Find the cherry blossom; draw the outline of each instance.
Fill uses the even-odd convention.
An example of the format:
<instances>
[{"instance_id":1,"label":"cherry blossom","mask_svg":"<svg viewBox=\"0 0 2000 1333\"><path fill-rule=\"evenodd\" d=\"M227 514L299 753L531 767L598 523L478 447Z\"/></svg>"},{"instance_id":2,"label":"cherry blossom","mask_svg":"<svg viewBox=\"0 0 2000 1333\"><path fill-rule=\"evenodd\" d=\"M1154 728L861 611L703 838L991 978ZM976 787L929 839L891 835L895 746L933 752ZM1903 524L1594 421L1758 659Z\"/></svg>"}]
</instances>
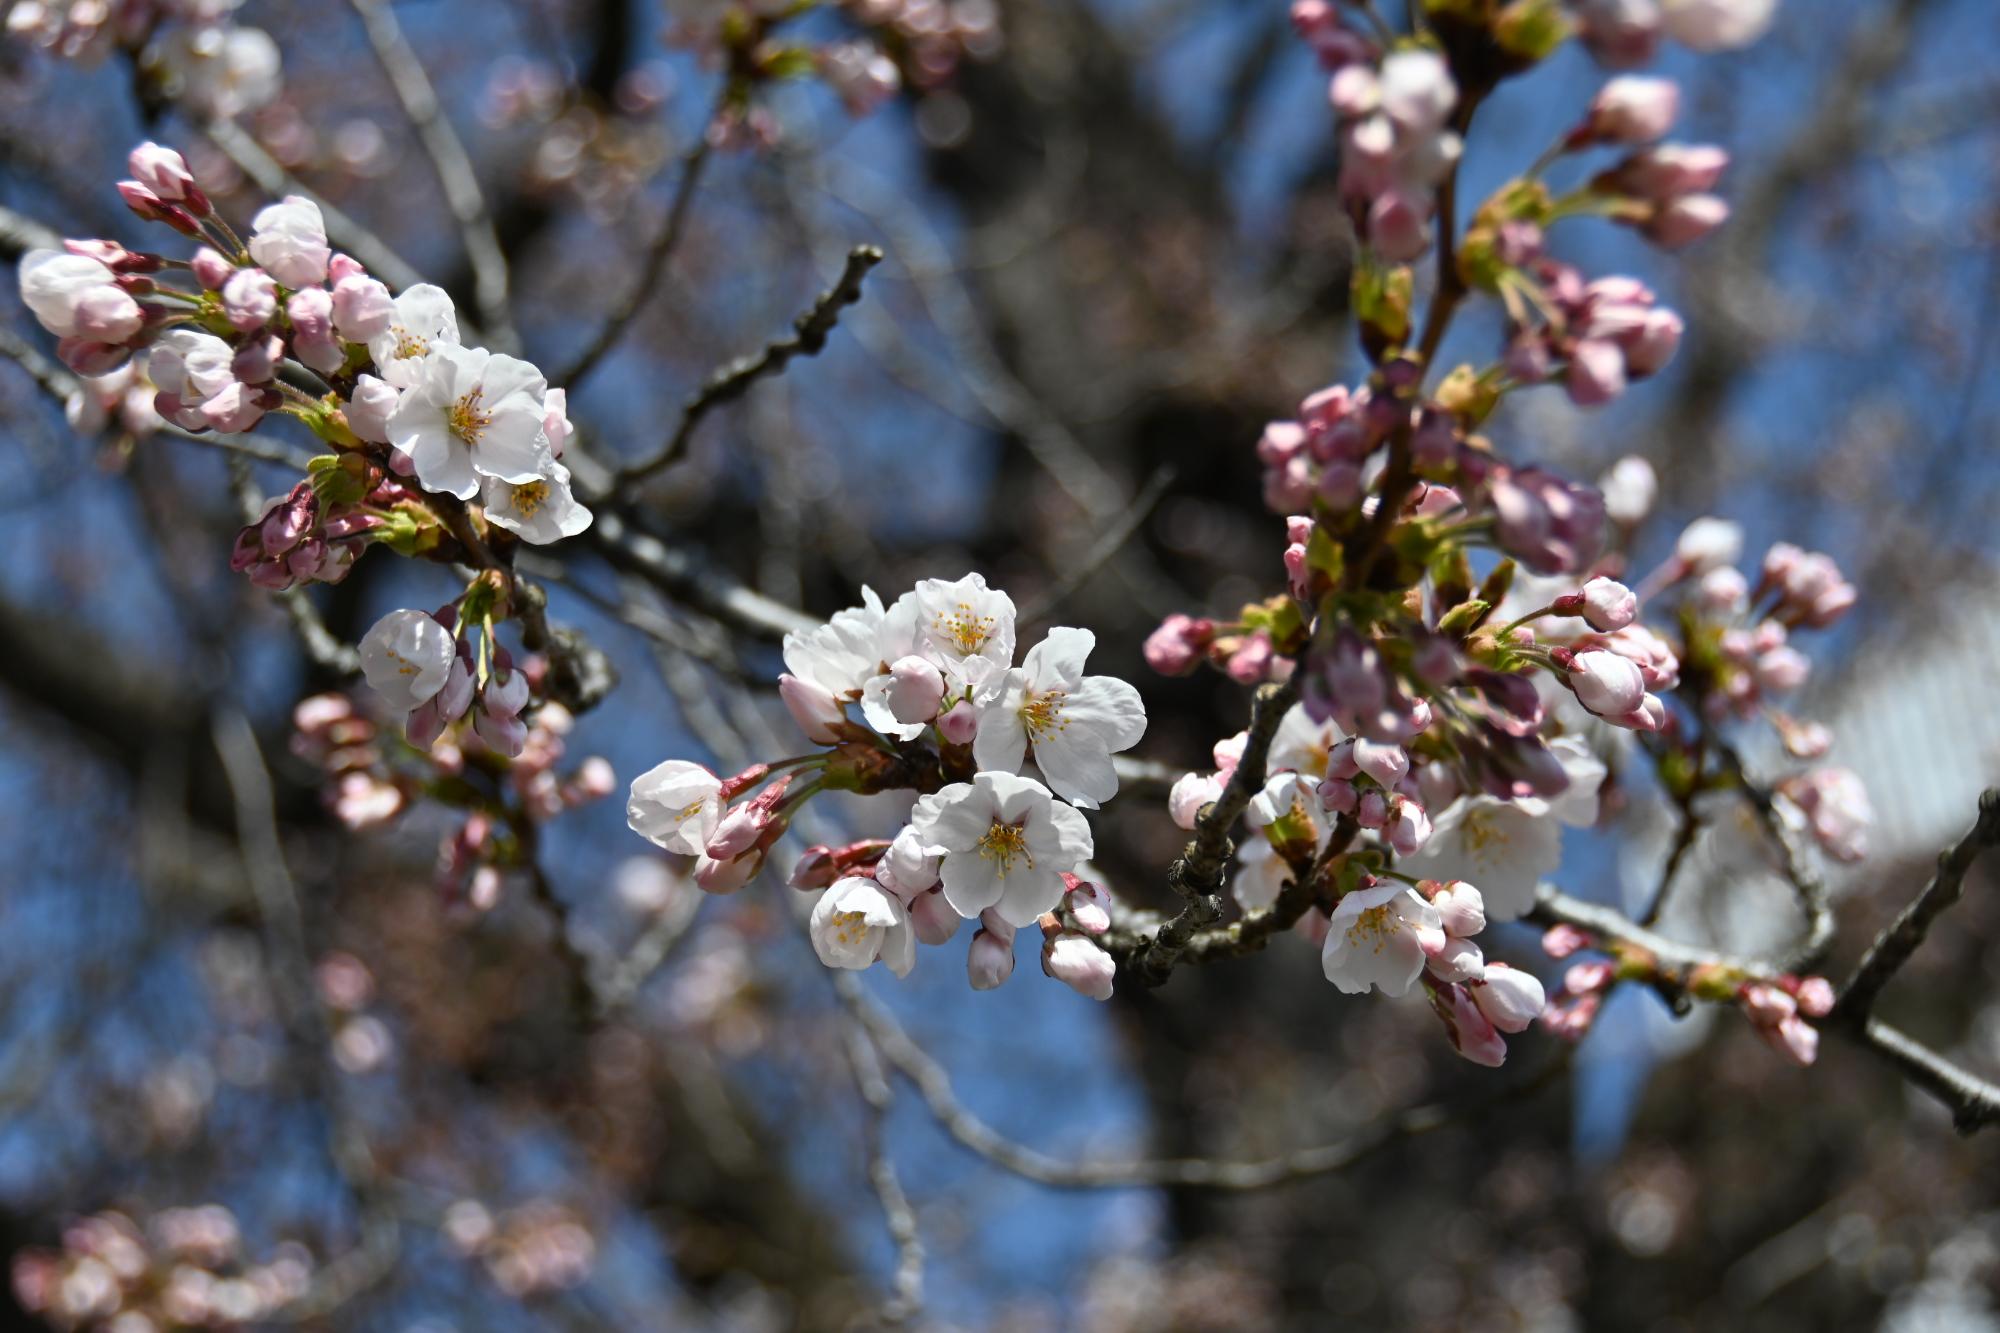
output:
<instances>
[{"instance_id":1,"label":"cherry blossom","mask_svg":"<svg viewBox=\"0 0 2000 1333\"><path fill-rule=\"evenodd\" d=\"M574 498L567 468L550 458L544 458L536 479L519 483L482 475L479 480L481 504L488 519L533 544L548 544L576 535L590 527L592 512Z\"/></svg>"},{"instance_id":2,"label":"cherry blossom","mask_svg":"<svg viewBox=\"0 0 2000 1333\"><path fill-rule=\"evenodd\" d=\"M980 772L971 783L954 783L919 799L910 819L925 854L941 856L940 874L948 902L968 919L991 907L1008 923L1023 928L1059 903L1066 888L1062 877L1093 853L1092 837L1085 819L1075 808L1058 800L1038 781L1003 772Z\"/></svg>"},{"instance_id":3,"label":"cherry blossom","mask_svg":"<svg viewBox=\"0 0 2000 1333\"><path fill-rule=\"evenodd\" d=\"M916 938L905 903L872 880L861 876L840 879L822 893L811 914L809 932L815 951L823 963L830 967L852 970L866 969L879 958L896 976L906 976L915 965Z\"/></svg>"},{"instance_id":4,"label":"cherry blossom","mask_svg":"<svg viewBox=\"0 0 2000 1333\"><path fill-rule=\"evenodd\" d=\"M949 679L954 692L965 691L979 698L997 685L999 676L1012 666L1015 643L1015 607L1006 593L988 587L984 576L974 572L954 581L931 579L919 582L912 593L915 628L919 642Z\"/></svg>"},{"instance_id":5,"label":"cherry blossom","mask_svg":"<svg viewBox=\"0 0 2000 1333\"><path fill-rule=\"evenodd\" d=\"M368 349L380 379L399 389L413 388L425 375L426 364L433 348L461 343L455 308L444 290L431 284L416 284L394 298L392 313L385 327L368 339Z\"/></svg>"},{"instance_id":6,"label":"cherry blossom","mask_svg":"<svg viewBox=\"0 0 2000 1333\"><path fill-rule=\"evenodd\" d=\"M1527 913L1533 906L1538 883L1561 863L1561 823L1548 817L1548 806L1539 802L1530 804L1485 796L1461 797L1433 819L1433 835L1420 852L1399 862L1399 868L1411 874L1445 881L1460 879L1479 885L1487 916L1494 921L1511 921Z\"/></svg>"},{"instance_id":7,"label":"cherry blossom","mask_svg":"<svg viewBox=\"0 0 2000 1333\"><path fill-rule=\"evenodd\" d=\"M1084 675L1084 663L1096 640L1088 630L1059 627L1028 652L1021 667L1009 669L995 691L981 704L973 755L981 768L1016 772L1031 747L1037 768L1054 792L1082 809L1094 809L1117 794L1118 780L1110 755L1136 745L1145 732L1145 707L1135 687L1114 677Z\"/></svg>"},{"instance_id":8,"label":"cherry blossom","mask_svg":"<svg viewBox=\"0 0 2000 1333\"><path fill-rule=\"evenodd\" d=\"M685 760L668 760L633 779L628 806L628 826L666 851L689 855L700 853L721 822L723 807L721 796L722 782L707 768Z\"/></svg>"},{"instance_id":9,"label":"cherry blossom","mask_svg":"<svg viewBox=\"0 0 2000 1333\"><path fill-rule=\"evenodd\" d=\"M1333 912L1321 959L1325 974L1343 993L1360 994L1375 988L1392 997L1404 995L1424 970L1429 944L1442 948L1443 936L1438 910L1405 885L1390 883L1355 890L1343 896Z\"/></svg>"},{"instance_id":10,"label":"cherry blossom","mask_svg":"<svg viewBox=\"0 0 2000 1333\"><path fill-rule=\"evenodd\" d=\"M321 212L315 202L295 194L261 210L255 217L248 247L251 256L278 282L292 289L324 282L331 253Z\"/></svg>"},{"instance_id":11,"label":"cherry blossom","mask_svg":"<svg viewBox=\"0 0 2000 1333\"><path fill-rule=\"evenodd\" d=\"M362 667L370 686L399 712L416 710L445 687L456 653L454 635L429 614L414 610L397 610L379 619L359 644Z\"/></svg>"},{"instance_id":12,"label":"cherry blossom","mask_svg":"<svg viewBox=\"0 0 2000 1333\"><path fill-rule=\"evenodd\" d=\"M542 400L547 386L539 370L519 358L445 344L434 347L424 363L421 377L406 390L386 425L392 446L408 458L424 488L470 500L479 494L481 476L513 484L541 483L543 463L549 459Z\"/></svg>"}]
</instances>

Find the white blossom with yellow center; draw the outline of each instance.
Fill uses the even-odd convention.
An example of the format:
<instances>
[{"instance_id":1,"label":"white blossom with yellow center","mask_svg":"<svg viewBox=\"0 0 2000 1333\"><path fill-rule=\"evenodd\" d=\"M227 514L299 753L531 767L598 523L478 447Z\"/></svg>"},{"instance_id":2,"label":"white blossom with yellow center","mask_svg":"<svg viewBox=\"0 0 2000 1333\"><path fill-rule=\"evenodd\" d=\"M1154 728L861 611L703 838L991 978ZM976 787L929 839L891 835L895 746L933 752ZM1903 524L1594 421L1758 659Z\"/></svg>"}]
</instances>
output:
<instances>
[{"instance_id":1,"label":"white blossom with yellow center","mask_svg":"<svg viewBox=\"0 0 2000 1333\"><path fill-rule=\"evenodd\" d=\"M1387 883L1345 894L1333 912L1321 958L1325 974L1343 993L1356 994L1375 989L1393 997L1405 995L1425 966L1427 942L1441 946L1445 940L1438 911L1409 888L1398 883Z\"/></svg>"},{"instance_id":2,"label":"white blossom with yellow center","mask_svg":"<svg viewBox=\"0 0 2000 1333\"><path fill-rule=\"evenodd\" d=\"M628 802L628 826L666 851L692 856L701 852L722 819L721 780L705 767L685 760L668 760L632 781Z\"/></svg>"},{"instance_id":3,"label":"white blossom with yellow center","mask_svg":"<svg viewBox=\"0 0 2000 1333\"><path fill-rule=\"evenodd\" d=\"M981 769L1017 771L1031 746L1036 765L1053 791L1083 809L1093 809L1116 794L1119 784L1110 755L1133 747L1145 733L1146 719L1143 701L1133 685L1114 677L1084 675L1084 664L1095 643L1094 634L1085 629L1058 627L1026 655L1021 667L1008 670L981 706L973 754Z\"/></svg>"},{"instance_id":4,"label":"white blossom with yellow center","mask_svg":"<svg viewBox=\"0 0 2000 1333\"><path fill-rule=\"evenodd\" d=\"M905 906L895 895L870 878L846 877L830 886L815 904L808 928L816 954L829 967L856 970L866 969L879 958L898 977L906 976L915 964L915 935Z\"/></svg>"},{"instance_id":5,"label":"white blossom with yellow center","mask_svg":"<svg viewBox=\"0 0 2000 1333\"><path fill-rule=\"evenodd\" d=\"M1060 902L1065 891L1062 874L1073 871L1093 853L1092 835L1080 811L1056 799L1042 783L1007 772L981 771L971 783L952 784L919 799L909 821L924 855L940 857L939 872L946 900L959 915L971 920L990 907L1011 925L1025 928Z\"/></svg>"},{"instance_id":6,"label":"white blossom with yellow center","mask_svg":"<svg viewBox=\"0 0 2000 1333\"><path fill-rule=\"evenodd\" d=\"M538 478L521 484L488 477L481 477L481 501L489 520L533 544L548 544L579 534L590 526L592 513L574 498L569 470L551 458L544 460Z\"/></svg>"},{"instance_id":7,"label":"white blossom with yellow center","mask_svg":"<svg viewBox=\"0 0 2000 1333\"><path fill-rule=\"evenodd\" d=\"M358 645L362 666L368 682L396 711L407 712L416 709L438 694L448 679L455 656L455 642L451 632L429 614L415 610L397 610L386 615L371 628Z\"/></svg>"},{"instance_id":8,"label":"white blossom with yellow center","mask_svg":"<svg viewBox=\"0 0 2000 1333\"><path fill-rule=\"evenodd\" d=\"M554 461L544 426L547 385L540 371L526 361L476 348L436 343L423 362L421 375L402 397L385 425L390 444L409 459L423 488L471 500L480 493L482 477L521 486L544 480L544 466Z\"/></svg>"},{"instance_id":9,"label":"white blossom with yellow center","mask_svg":"<svg viewBox=\"0 0 2000 1333\"><path fill-rule=\"evenodd\" d=\"M1538 884L1561 863L1562 822L1544 801L1516 802L1484 795L1457 799L1434 820L1432 838L1417 854L1399 859L1397 868L1413 876L1443 881L1462 880L1479 885L1490 921L1509 921L1521 917L1533 907Z\"/></svg>"},{"instance_id":10,"label":"white blossom with yellow center","mask_svg":"<svg viewBox=\"0 0 2000 1333\"><path fill-rule=\"evenodd\" d=\"M956 581L932 579L919 582L912 593L918 651L935 662L946 677L951 694L968 692L976 699L989 694L1012 664L1015 647L1015 607L1006 593L988 587L982 574L970 573Z\"/></svg>"},{"instance_id":11,"label":"white blossom with yellow center","mask_svg":"<svg viewBox=\"0 0 2000 1333\"><path fill-rule=\"evenodd\" d=\"M430 284L415 284L393 301L394 312L387 328L367 341L379 377L399 389L412 388L423 378L425 362L435 347L460 344L460 336L453 302L442 289Z\"/></svg>"}]
</instances>

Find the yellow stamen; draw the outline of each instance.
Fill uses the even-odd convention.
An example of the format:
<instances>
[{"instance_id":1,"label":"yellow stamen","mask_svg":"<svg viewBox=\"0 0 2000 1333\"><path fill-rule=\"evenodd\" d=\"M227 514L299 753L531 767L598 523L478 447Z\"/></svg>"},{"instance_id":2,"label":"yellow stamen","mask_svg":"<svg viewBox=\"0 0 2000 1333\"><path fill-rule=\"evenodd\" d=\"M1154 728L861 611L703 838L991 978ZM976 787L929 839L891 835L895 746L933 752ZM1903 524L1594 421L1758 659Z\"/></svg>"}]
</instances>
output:
<instances>
[{"instance_id":1,"label":"yellow stamen","mask_svg":"<svg viewBox=\"0 0 2000 1333\"><path fill-rule=\"evenodd\" d=\"M949 641L961 655L970 655L978 652L993 632L996 622L994 617L976 615L970 603L958 603L955 612L939 614L935 619L935 629L939 636Z\"/></svg>"},{"instance_id":2,"label":"yellow stamen","mask_svg":"<svg viewBox=\"0 0 2000 1333\"><path fill-rule=\"evenodd\" d=\"M1059 732L1067 728L1068 723L1061 719L1066 693L1062 691L1049 691L1038 694L1030 691L1019 711L1024 726L1032 739L1040 739L1052 732Z\"/></svg>"},{"instance_id":3,"label":"yellow stamen","mask_svg":"<svg viewBox=\"0 0 2000 1333\"><path fill-rule=\"evenodd\" d=\"M1024 829L1019 825L1002 823L996 820L978 844L978 850L982 856L997 862L999 874L1003 877L1009 873L1016 860L1024 860L1028 869L1034 869L1034 859L1026 844Z\"/></svg>"},{"instance_id":4,"label":"yellow stamen","mask_svg":"<svg viewBox=\"0 0 2000 1333\"><path fill-rule=\"evenodd\" d=\"M468 446L476 446L482 434L491 424L492 414L481 409L483 388L476 386L452 404L447 413L448 429Z\"/></svg>"},{"instance_id":5,"label":"yellow stamen","mask_svg":"<svg viewBox=\"0 0 2000 1333\"><path fill-rule=\"evenodd\" d=\"M831 935L838 943L851 946L861 942L870 928L867 924L865 914L859 911L835 912L831 918Z\"/></svg>"},{"instance_id":6,"label":"yellow stamen","mask_svg":"<svg viewBox=\"0 0 2000 1333\"><path fill-rule=\"evenodd\" d=\"M1382 953L1397 930L1391 920L1394 915L1390 904L1384 904L1362 911L1345 933L1349 945L1358 948L1365 946L1372 940L1374 953Z\"/></svg>"},{"instance_id":7,"label":"yellow stamen","mask_svg":"<svg viewBox=\"0 0 2000 1333\"><path fill-rule=\"evenodd\" d=\"M550 493L549 483L540 480L513 486L512 493L514 506L524 518L532 518L546 502Z\"/></svg>"}]
</instances>

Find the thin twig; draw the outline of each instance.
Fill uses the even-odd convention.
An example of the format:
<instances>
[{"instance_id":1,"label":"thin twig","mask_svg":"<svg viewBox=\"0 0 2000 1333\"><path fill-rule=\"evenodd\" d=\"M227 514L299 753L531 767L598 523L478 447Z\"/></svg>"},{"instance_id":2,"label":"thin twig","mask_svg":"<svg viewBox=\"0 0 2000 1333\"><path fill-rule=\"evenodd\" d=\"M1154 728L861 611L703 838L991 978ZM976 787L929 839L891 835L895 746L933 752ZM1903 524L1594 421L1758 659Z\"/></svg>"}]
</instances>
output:
<instances>
[{"instance_id":1,"label":"thin twig","mask_svg":"<svg viewBox=\"0 0 2000 1333\"><path fill-rule=\"evenodd\" d=\"M713 146L708 130L711 122L705 122L695 143L682 162L679 178L662 230L649 248L637 278L627 286L623 297L589 345L568 368L550 378L550 383L570 388L587 375L619 340L656 290L683 235L696 190Z\"/></svg>"},{"instance_id":2,"label":"thin twig","mask_svg":"<svg viewBox=\"0 0 2000 1333\"><path fill-rule=\"evenodd\" d=\"M1651 954L1650 983L1678 1013L1693 1007L1689 987L1698 972L1717 970L1749 980L1774 980L1790 970L1783 960L1762 960L1729 955L1677 942L1640 926L1612 908L1582 901L1545 887L1528 919L1542 925L1567 924ZM1906 1079L1944 1104L1951 1111L1955 1127L1964 1135L2000 1121L2000 1087L1969 1072L1895 1028L1863 1015L1851 1021L1835 1021L1829 1025L1899 1070Z\"/></svg>"},{"instance_id":3,"label":"thin twig","mask_svg":"<svg viewBox=\"0 0 2000 1333\"><path fill-rule=\"evenodd\" d=\"M1804 972L1821 963L1832 944L1836 926L1828 889L1811 858L1777 806L1773 792L1750 776L1739 751L1729 742L1718 739L1714 742L1718 753L1751 802L1761 825L1781 853L1786 877L1792 885L1806 920L1806 929L1797 944L1780 960L1779 971Z\"/></svg>"},{"instance_id":4,"label":"thin twig","mask_svg":"<svg viewBox=\"0 0 2000 1333\"><path fill-rule=\"evenodd\" d=\"M759 352L718 368L685 404L676 428L656 453L618 470L612 481L613 492L635 484L677 461L685 452L698 425L713 408L742 396L759 379L781 373L794 357L817 355L838 322L841 310L860 299L862 283L868 272L884 258L881 249L865 244L849 250L842 274L795 322L793 335L771 342Z\"/></svg>"},{"instance_id":5,"label":"thin twig","mask_svg":"<svg viewBox=\"0 0 2000 1333\"><path fill-rule=\"evenodd\" d=\"M897 1247L898 1261L892 1284L892 1294L881 1310L883 1321L893 1326L906 1323L922 1311L925 1252L914 1213L886 1145L886 1120L893 1104L893 1094L865 1027L856 1017L848 1022L848 1054L856 1084L866 1109L867 1164L869 1180L884 1214L886 1228Z\"/></svg>"},{"instance_id":6,"label":"thin twig","mask_svg":"<svg viewBox=\"0 0 2000 1333\"><path fill-rule=\"evenodd\" d=\"M520 344L509 313L507 261L470 157L442 108L430 78L386 0L349 0L350 6L360 18L372 50L430 160L460 234L474 280L474 295L486 339L502 352L518 352Z\"/></svg>"},{"instance_id":7,"label":"thin twig","mask_svg":"<svg viewBox=\"0 0 2000 1333\"><path fill-rule=\"evenodd\" d=\"M1129 954L1126 971L1143 985L1154 986L1163 983L1195 932L1219 919L1222 913L1221 889L1223 874L1236 849L1229 833L1252 796L1263 786L1269 748L1283 716L1297 699L1298 687L1294 681L1261 685L1255 694L1246 743L1239 763L1217 800L1200 810L1193 836L1169 870L1167 882L1184 903L1178 913L1159 927L1150 940Z\"/></svg>"},{"instance_id":8,"label":"thin twig","mask_svg":"<svg viewBox=\"0 0 2000 1333\"><path fill-rule=\"evenodd\" d=\"M336 1168L361 1205L360 1237L354 1248L318 1272L306 1293L286 1307L281 1317L288 1321L318 1319L384 1279L397 1262L400 1225L384 1178L330 1064L330 1033L311 979L312 963L297 886L285 859L268 767L248 718L233 708L215 715L210 732L232 796L244 868L255 897L268 952L267 971L291 1040L306 1058L309 1084L328 1117L328 1147Z\"/></svg>"},{"instance_id":9,"label":"thin twig","mask_svg":"<svg viewBox=\"0 0 2000 1333\"><path fill-rule=\"evenodd\" d=\"M1926 887L1876 938L1843 987L1836 1010L1837 1017L1856 1024L1867 1020L1881 991L1921 945L1934 921L1961 898L1965 876L1981 853L2000 844L2000 789L1987 789L1980 797L1978 815L1973 825L1953 847L1939 854L1937 869Z\"/></svg>"},{"instance_id":10,"label":"thin twig","mask_svg":"<svg viewBox=\"0 0 2000 1333\"><path fill-rule=\"evenodd\" d=\"M846 1007L863 1023L885 1058L916 1088L935 1120L954 1140L996 1166L1034 1182L1056 1189L1101 1189L1178 1187L1238 1191L1255 1190L1340 1171L1384 1148L1536 1092L1567 1065L1567 1056L1484 1102L1466 1108L1430 1103L1399 1112L1344 1139L1259 1160L1231 1162L1200 1158L1117 1161L1065 1161L1003 1136L960 1103L948 1074L863 987L852 973L840 972L833 981Z\"/></svg>"}]
</instances>

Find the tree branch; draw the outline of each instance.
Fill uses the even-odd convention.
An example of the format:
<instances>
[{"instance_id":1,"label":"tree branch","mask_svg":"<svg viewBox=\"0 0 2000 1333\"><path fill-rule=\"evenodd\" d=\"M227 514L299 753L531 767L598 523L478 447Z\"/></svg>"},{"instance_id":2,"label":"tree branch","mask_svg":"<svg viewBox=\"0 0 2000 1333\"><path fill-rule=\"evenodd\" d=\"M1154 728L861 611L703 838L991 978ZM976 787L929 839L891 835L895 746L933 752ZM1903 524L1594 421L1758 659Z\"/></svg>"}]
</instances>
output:
<instances>
[{"instance_id":1,"label":"tree branch","mask_svg":"<svg viewBox=\"0 0 2000 1333\"><path fill-rule=\"evenodd\" d=\"M870 244L851 248L841 275L794 324L794 334L770 343L758 353L717 369L685 404L674 432L655 454L619 469L611 479L612 492L639 483L678 460L684 454L698 425L713 408L742 396L757 380L781 373L794 357L817 355L838 322L841 309L860 300L862 283L868 272L883 259L883 252Z\"/></svg>"},{"instance_id":2,"label":"tree branch","mask_svg":"<svg viewBox=\"0 0 2000 1333\"><path fill-rule=\"evenodd\" d=\"M1953 847L1939 854L1936 872L1924 889L1875 940L1843 987L1835 1012L1837 1018L1852 1023L1866 1022L1881 991L1921 945L1934 921L1961 898L1965 876L1983 851L2000 844L2000 789L1988 789L1981 794L1976 822Z\"/></svg>"},{"instance_id":3,"label":"tree branch","mask_svg":"<svg viewBox=\"0 0 2000 1333\"><path fill-rule=\"evenodd\" d=\"M459 232L474 276L474 294L486 338L502 352L519 352L520 344L509 310L507 262L471 159L441 107L434 86L386 0L349 0L350 6L360 18L372 50L432 164Z\"/></svg>"}]
</instances>

